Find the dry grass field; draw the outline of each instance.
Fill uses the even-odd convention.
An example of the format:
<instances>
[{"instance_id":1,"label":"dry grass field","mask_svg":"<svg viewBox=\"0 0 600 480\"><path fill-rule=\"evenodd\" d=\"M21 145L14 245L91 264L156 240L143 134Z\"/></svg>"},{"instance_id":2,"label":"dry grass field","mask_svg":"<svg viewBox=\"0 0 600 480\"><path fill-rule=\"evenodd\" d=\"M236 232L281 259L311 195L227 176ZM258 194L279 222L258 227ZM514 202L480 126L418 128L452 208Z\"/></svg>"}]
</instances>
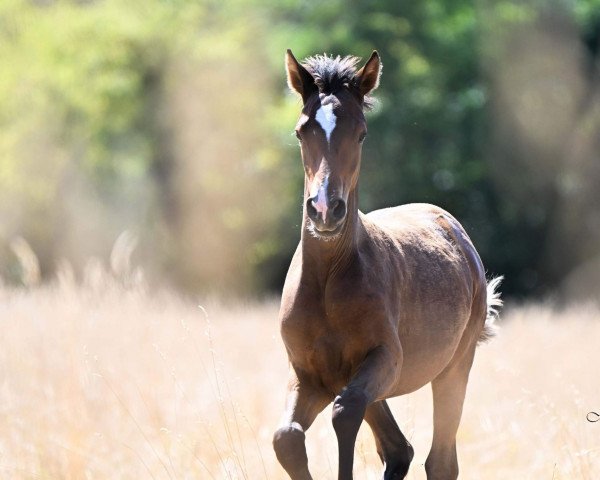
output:
<instances>
[{"instance_id":1,"label":"dry grass field","mask_svg":"<svg viewBox=\"0 0 600 480\"><path fill-rule=\"evenodd\" d=\"M171 293L150 293L143 286L127 286L98 268L78 284L65 275L52 285L27 289L0 288L0 479L285 479L269 444L283 406L287 366L284 351L278 334L276 301L225 304L212 300L191 301ZM600 479L600 424L586 421L587 411L600 411L600 317L596 307L576 306L558 312L543 304L504 309L501 333L493 342L480 348L473 369L459 437L459 457L463 479ZM392 411L417 452L408 479L425 479L424 465L431 437L431 397L427 387L411 395L391 401ZM308 432L307 442L312 471L316 479L334 479L336 468L336 444L327 409ZM354 472L357 479L380 479L380 466L368 428L361 429Z\"/></svg>"}]
</instances>

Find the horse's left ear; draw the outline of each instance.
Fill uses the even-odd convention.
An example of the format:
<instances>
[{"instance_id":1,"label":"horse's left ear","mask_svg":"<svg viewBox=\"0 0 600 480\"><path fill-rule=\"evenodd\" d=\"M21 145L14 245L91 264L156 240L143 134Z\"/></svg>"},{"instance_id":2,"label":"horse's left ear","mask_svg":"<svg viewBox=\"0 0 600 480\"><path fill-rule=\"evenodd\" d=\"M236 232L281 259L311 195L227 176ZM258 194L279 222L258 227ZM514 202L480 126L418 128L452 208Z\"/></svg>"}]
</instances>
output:
<instances>
[{"instance_id":1,"label":"horse's left ear","mask_svg":"<svg viewBox=\"0 0 600 480\"><path fill-rule=\"evenodd\" d=\"M356 73L357 85L361 95L365 96L378 87L381 70L381 61L378 52L374 50L369 59L363 67Z\"/></svg>"}]
</instances>

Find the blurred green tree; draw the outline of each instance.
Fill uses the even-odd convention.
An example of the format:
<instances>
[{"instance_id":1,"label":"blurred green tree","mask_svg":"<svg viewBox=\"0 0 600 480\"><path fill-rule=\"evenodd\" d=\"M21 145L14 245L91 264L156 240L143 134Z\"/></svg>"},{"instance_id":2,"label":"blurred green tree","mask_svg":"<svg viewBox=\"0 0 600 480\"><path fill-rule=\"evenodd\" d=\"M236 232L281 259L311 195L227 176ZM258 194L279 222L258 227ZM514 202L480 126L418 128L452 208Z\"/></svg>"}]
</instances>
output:
<instances>
[{"instance_id":1,"label":"blurred green tree","mask_svg":"<svg viewBox=\"0 0 600 480\"><path fill-rule=\"evenodd\" d=\"M500 0L492 2L425 0L420 2L368 1L297 2L268 0L193 1L50 1L6 0L0 6L0 268L9 279L16 268L8 250L12 238L21 235L32 243L47 277L61 256L81 266L91 254L105 257L120 231L133 228L141 237L140 259L153 273L191 291L220 290L250 292L278 291L299 236L303 184L299 153L292 131L301 103L284 87L283 52L291 47L298 58L317 53L368 55L377 48L385 65L376 108L368 114L369 136L364 147L360 205L363 211L410 202L431 202L446 208L465 225L491 274L506 274L505 292L521 295L547 292L559 286L569 272L600 258L600 222L597 211L597 141L599 129L598 52L600 29L600 1L530 1Z\"/></svg>"},{"instance_id":2,"label":"blurred green tree","mask_svg":"<svg viewBox=\"0 0 600 480\"><path fill-rule=\"evenodd\" d=\"M268 155L259 148L266 143L262 118L271 90L250 40L262 24L242 17L231 21L229 6L206 2L120 1L32 3L26 0L10 0L0 5L0 55L3 67L0 83L0 233L4 273L15 277L7 248L14 235L21 235L32 243L46 275L52 273L56 260L63 257L81 267L91 255L107 258L114 239L126 228L140 232L142 261L156 273L190 290L231 288L240 292L252 284L251 258L265 224L273 217L268 209L261 211L250 199L259 184L268 182Z\"/></svg>"}]
</instances>

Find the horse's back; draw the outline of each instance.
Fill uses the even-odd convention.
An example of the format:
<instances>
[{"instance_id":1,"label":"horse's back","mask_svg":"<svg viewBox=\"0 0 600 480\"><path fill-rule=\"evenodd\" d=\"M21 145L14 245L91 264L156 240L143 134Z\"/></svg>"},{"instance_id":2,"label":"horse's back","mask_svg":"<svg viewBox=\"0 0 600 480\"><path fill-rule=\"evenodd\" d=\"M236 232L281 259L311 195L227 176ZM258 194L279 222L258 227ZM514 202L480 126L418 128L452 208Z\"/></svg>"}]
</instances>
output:
<instances>
[{"instance_id":1,"label":"horse's back","mask_svg":"<svg viewBox=\"0 0 600 480\"><path fill-rule=\"evenodd\" d=\"M486 286L484 269L480 258L469 237L460 223L449 213L443 209L434 205L422 203L414 203L373 211L366 215L367 227L373 236L385 237L389 243L395 244L395 249L402 257L402 264L406 270L405 274L415 278L422 278L426 288L437 291L446 284L453 283L449 288L456 289L460 283L473 292ZM435 289L430 286L435 285Z\"/></svg>"},{"instance_id":2,"label":"horse's back","mask_svg":"<svg viewBox=\"0 0 600 480\"><path fill-rule=\"evenodd\" d=\"M365 216L372 224L373 230L379 230L390 237L400 248L412 250L416 252L422 251L426 255L419 261L428 263L427 260L438 262L440 256L448 258L458 254L455 260L461 263L465 258L476 280L482 280L485 284L485 277L482 263L470 239L462 226L450 213L435 205L423 203L414 203L372 211Z\"/></svg>"},{"instance_id":3,"label":"horse's back","mask_svg":"<svg viewBox=\"0 0 600 480\"><path fill-rule=\"evenodd\" d=\"M460 223L447 211L435 205L424 203L412 203L393 207L385 208L373 211L366 215L373 223L382 228L392 231L402 232L413 231L419 231L433 227L438 224L437 220L441 218L449 219L456 226L462 230Z\"/></svg>"}]
</instances>

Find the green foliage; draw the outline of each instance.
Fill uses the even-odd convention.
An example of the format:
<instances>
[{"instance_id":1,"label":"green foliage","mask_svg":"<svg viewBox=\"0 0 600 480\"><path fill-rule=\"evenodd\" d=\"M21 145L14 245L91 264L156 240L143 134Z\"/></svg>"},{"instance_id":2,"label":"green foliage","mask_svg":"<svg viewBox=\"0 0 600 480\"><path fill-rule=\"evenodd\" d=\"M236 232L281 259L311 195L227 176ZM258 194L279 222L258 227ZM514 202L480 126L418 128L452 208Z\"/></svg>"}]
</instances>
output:
<instances>
[{"instance_id":1,"label":"green foliage","mask_svg":"<svg viewBox=\"0 0 600 480\"><path fill-rule=\"evenodd\" d=\"M74 262L91 254L104 255L119 232L129 227L142 233L142 259L171 280L191 290L229 288L244 291L278 290L299 236L302 195L302 170L296 142L291 133L301 104L285 87L283 53L291 47L298 58L322 52L368 56L373 49L380 51L384 66L377 107L368 115L369 135L364 148L360 206L364 211L409 202L431 202L448 209L466 226L491 273L507 275L506 289L515 292L536 292L556 285L567 266L545 271L546 252L540 246L557 210L546 200L557 192L541 180L538 200L523 208L533 174L522 161L523 173L507 191L497 166L515 152L499 149L496 118L499 96L498 67L515 35L534 30L544 15L571 19L593 55L597 55L599 7L597 0L575 2L431 0L398 2L234 0L226 2L169 0L31 2L26 0L4 0L0 5L0 251L18 234L26 237L40 256L43 274L52 272L54 259L64 255ZM10 260L1 262L10 276ZM593 115L585 123L596 129Z\"/></svg>"},{"instance_id":2,"label":"green foliage","mask_svg":"<svg viewBox=\"0 0 600 480\"><path fill-rule=\"evenodd\" d=\"M181 254L194 255L177 244L181 229L187 228L188 198L179 195L177 179L192 162L194 153L217 157L220 150L175 152L180 148L176 137L186 127L167 123L184 121L178 117L186 87L202 87L202 95L219 98L219 86L240 79L240 69L252 61L251 52L243 46L251 35L248 21L229 22L224 19L229 13L226 7L216 9L206 2L142 1L54 2L41 6L25 0L11 0L0 5L0 57L4 66L0 80L0 173L1 215L4 220L0 233L6 245L15 234L22 234L32 242L46 272L50 272L58 255L76 262L92 254L105 256L113 239L126 227L143 231L147 253L159 268L174 270L172 279L193 286L198 283L184 271L189 262ZM239 136L234 144L246 152L228 154L228 163L216 169L210 160L197 181L200 189L205 189L203 201L224 206L214 226L214 237L242 232L250 212L224 191L226 186L241 186L242 176L231 182L232 168L249 168L250 159L259 154L256 142L246 140L240 126L224 116L254 107L254 95L241 88L239 98L224 101L222 105L230 111L199 111L200 120L213 115L216 129L226 129L225 122L237 126L217 141ZM240 249L237 255L238 279L247 281L246 252ZM222 83L218 76L236 73L238 77ZM258 136L258 126L246 134ZM264 78L251 72L255 83Z\"/></svg>"}]
</instances>

